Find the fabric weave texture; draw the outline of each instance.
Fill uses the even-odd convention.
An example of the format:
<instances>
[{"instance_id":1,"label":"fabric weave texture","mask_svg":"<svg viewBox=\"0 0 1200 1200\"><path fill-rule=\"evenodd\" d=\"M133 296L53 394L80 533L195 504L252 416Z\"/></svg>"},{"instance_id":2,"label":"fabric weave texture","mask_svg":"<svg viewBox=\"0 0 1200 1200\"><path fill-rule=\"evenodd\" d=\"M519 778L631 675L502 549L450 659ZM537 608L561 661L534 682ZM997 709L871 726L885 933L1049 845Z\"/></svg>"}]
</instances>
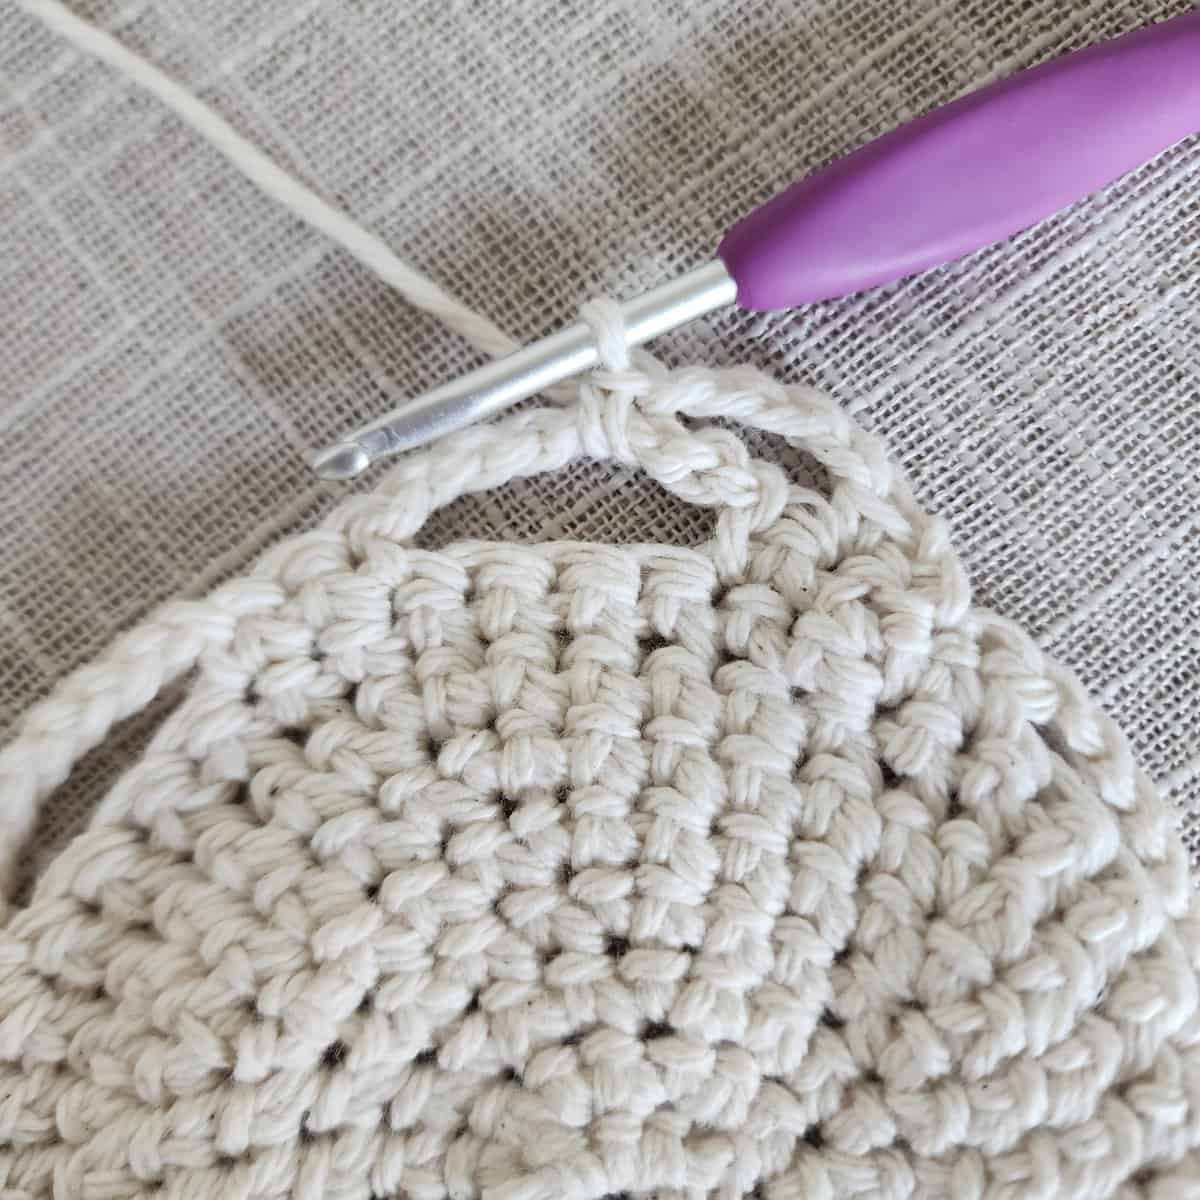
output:
<instances>
[{"instance_id":1,"label":"fabric weave texture","mask_svg":"<svg viewBox=\"0 0 1200 1200\"><path fill-rule=\"evenodd\" d=\"M568 405L536 407L417 455L349 498L304 476L304 451L470 364L470 355L261 198L154 105L9 8L0 11L0 233L10 322L0 343L2 704L9 719L111 642L40 707L4 762L32 798L52 789L83 751L199 659L198 674L98 748L45 808L21 906L0 930L0 1197L369 1197L594 1200L609 1196L1181 1200L1200 1191L1200 903L1187 873L1200 793L1200 567L1195 240L1199 218L1195 140L1019 239L895 288L774 318L721 315L661 341L664 358L718 364L671 370L627 350L612 304L587 307L606 362ZM560 322L582 290L635 291L692 264L729 221L795 175L971 85L1179 9L1178 5L708 3L653 6L108 3L77 9L168 70L345 210L524 339ZM913 485L848 411L894 447Z\"/></svg>"}]
</instances>

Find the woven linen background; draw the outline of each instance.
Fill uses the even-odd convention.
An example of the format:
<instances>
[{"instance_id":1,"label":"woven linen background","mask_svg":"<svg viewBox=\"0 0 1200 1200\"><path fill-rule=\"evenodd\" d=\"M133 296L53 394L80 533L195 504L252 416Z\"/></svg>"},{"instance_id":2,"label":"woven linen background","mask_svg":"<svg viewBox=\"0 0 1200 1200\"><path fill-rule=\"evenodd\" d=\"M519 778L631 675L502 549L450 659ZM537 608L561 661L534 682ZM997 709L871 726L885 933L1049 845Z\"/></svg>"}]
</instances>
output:
<instances>
[{"instance_id":1,"label":"woven linen background","mask_svg":"<svg viewBox=\"0 0 1200 1200\"><path fill-rule=\"evenodd\" d=\"M393 4L355 0L76 0L75 7L184 82L275 157L517 338L534 338L571 318L578 302L601 291L623 298L705 259L731 221L798 175L962 91L1059 53L1183 11L1185 4L1106 0L409 0ZM202 592L250 563L268 542L315 522L340 493L307 474L307 451L479 361L453 336L411 310L355 263L263 197L158 104L0 0L0 725L10 729L23 710L162 599ZM653 349L669 362L748 363L831 391L888 441L927 507L949 517L981 602L1019 621L1078 672L1130 734L1142 761L1177 806L1198 862L1200 858L1200 142L1195 137L1100 195L1008 244L920 278L864 296L769 317L724 313L660 340ZM431 545L459 537L700 541L709 519L624 471L593 464L462 501L438 516L424 535ZM90 756L44 813L29 875L64 841L150 735L162 704Z\"/></svg>"}]
</instances>

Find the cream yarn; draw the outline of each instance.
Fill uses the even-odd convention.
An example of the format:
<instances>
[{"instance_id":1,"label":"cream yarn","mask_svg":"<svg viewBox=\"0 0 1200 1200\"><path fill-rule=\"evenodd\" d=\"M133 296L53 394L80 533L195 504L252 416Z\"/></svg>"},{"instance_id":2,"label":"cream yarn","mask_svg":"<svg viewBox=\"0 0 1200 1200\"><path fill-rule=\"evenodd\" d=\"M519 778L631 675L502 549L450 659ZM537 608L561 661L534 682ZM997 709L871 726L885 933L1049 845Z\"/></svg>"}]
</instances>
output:
<instances>
[{"instance_id":1,"label":"cream yarn","mask_svg":"<svg viewBox=\"0 0 1200 1200\"><path fill-rule=\"evenodd\" d=\"M920 513L880 447L825 398L749 371L663 370L646 357L628 362L612 305L590 308L608 362L572 408L535 410L408 459L377 494L348 501L325 527L278 547L254 574L190 609L184 628L207 643L197 680L180 708L0 936L0 1194L7 1196L377 1197L594 1200L605 1195L944 1198L1195 1196L1200 1185L1200 915L1172 823L1109 720L1010 623L975 609L943 524ZM461 543L436 552L411 545L428 512L459 494L564 464L580 454L637 464L678 496L717 513L706 547ZM716 415L784 435L823 466L830 486L820 495L751 457L732 431L693 423Z\"/></svg>"},{"instance_id":2,"label":"cream yarn","mask_svg":"<svg viewBox=\"0 0 1200 1200\"><path fill-rule=\"evenodd\" d=\"M529 411L407 458L374 494L347 500L320 529L288 541L205 601L168 605L35 709L0 761L0 885L7 886L40 801L113 726L194 667L190 692L79 837L0 931L0 1198L405 1197L410 1200L598 1200L602 1197L945 1200L1192 1198L1200 1194L1200 912L1173 824L1111 721L1011 623L977 609L943 523L922 513L881 447L824 396L747 371L674 370L627 352L615 305L588 306L605 363L568 407ZM704 547L465 543L428 551L412 542L430 512L456 498L586 457L620 460L715 516ZM289 178L163 75L49 0L20 3L151 90L267 190L477 343L502 351L508 339ZM713 418L781 434L823 468L826 487L802 487Z\"/></svg>"}]
</instances>

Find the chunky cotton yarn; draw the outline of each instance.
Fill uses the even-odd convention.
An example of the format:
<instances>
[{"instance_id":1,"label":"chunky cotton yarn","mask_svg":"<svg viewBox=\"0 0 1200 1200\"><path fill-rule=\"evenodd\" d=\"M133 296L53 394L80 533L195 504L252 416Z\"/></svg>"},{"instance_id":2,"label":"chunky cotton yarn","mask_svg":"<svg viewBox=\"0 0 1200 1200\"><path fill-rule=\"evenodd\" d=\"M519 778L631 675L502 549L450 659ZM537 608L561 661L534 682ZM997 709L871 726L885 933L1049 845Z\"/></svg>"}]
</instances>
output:
<instances>
[{"instance_id":1,"label":"chunky cotton yarn","mask_svg":"<svg viewBox=\"0 0 1200 1200\"><path fill-rule=\"evenodd\" d=\"M159 645L202 640L198 677L149 750L0 934L0 1194L6 1197L373 1197L593 1200L615 1194L779 1200L1194 1197L1200 1187L1200 915L1170 816L1134 765L1121 734L1015 626L977 609L943 523L920 512L881 448L825 397L745 371L670 371L626 354L612 306L589 308L608 361L571 407L534 410L409 458L377 493L348 501L324 527L276 548L253 574L161 619ZM430 511L458 495L586 456L618 458L716 516L705 547L463 543L428 551L411 541ZM43 765L72 754L75 732L134 703L170 665L141 646L119 645L43 724ZM714 416L773 431L817 460L829 485L814 491L758 460Z\"/></svg>"},{"instance_id":2,"label":"chunky cotton yarn","mask_svg":"<svg viewBox=\"0 0 1200 1200\"><path fill-rule=\"evenodd\" d=\"M1200 1194L1200 914L1173 825L1111 721L1012 623L976 609L944 523L922 514L881 447L824 396L746 371L669 371L627 351L614 307L588 308L606 364L566 407L530 411L408 458L373 495L358 497L204 601L169 604L59 686L0 757L0 891L8 888L39 803L116 723L195 667L189 691L151 746L0 931L0 1197L70 1200L397 1197L413 1200L596 1200L602 1197L945 1200L1188 1198ZM716 518L705 546L459 543L434 551L413 543L429 513L457 497L588 457L619 460ZM510 340L270 161L207 107L114 40L49 0L18 2L155 95L265 190L480 348L503 353ZM812 488L749 456L730 423L779 433L821 467L825 484Z\"/></svg>"}]
</instances>

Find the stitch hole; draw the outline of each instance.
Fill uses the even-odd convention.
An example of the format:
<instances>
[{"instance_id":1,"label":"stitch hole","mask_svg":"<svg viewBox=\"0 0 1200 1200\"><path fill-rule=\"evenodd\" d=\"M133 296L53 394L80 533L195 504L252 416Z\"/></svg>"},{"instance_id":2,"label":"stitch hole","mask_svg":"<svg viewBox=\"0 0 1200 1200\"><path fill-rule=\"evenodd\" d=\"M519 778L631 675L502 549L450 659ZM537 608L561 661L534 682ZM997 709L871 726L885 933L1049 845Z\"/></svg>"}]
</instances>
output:
<instances>
[{"instance_id":1,"label":"stitch hole","mask_svg":"<svg viewBox=\"0 0 1200 1200\"><path fill-rule=\"evenodd\" d=\"M646 1042L657 1040L670 1036L675 1032L673 1027L664 1021L649 1022L642 1030L641 1039Z\"/></svg>"},{"instance_id":2,"label":"stitch hole","mask_svg":"<svg viewBox=\"0 0 1200 1200\"><path fill-rule=\"evenodd\" d=\"M658 650L668 647L671 643L664 637L657 633L653 633L639 640L638 644L640 657L643 661Z\"/></svg>"},{"instance_id":3,"label":"stitch hole","mask_svg":"<svg viewBox=\"0 0 1200 1200\"><path fill-rule=\"evenodd\" d=\"M625 955L630 949L630 943L628 939L622 936L610 934L607 939L605 951L608 956L619 959Z\"/></svg>"},{"instance_id":4,"label":"stitch hole","mask_svg":"<svg viewBox=\"0 0 1200 1200\"><path fill-rule=\"evenodd\" d=\"M822 1024L834 1030L839 1030L843 1028L847 1022L831 1009L827 1007L823 1011L820 1020Z\"/></svg>"},{"instance_id":5,"label":"stitch hole","mask_svg":"<svg viewBox=\"0 0 1200 1200\"><path fill-rule=\"evenodd\" d=\"M348 1052L346 1044L339 1039L326 1046L322 1054L321 1065L326 1068L335 1068L344 1060Z\"/></svg>"}]
</instances>

